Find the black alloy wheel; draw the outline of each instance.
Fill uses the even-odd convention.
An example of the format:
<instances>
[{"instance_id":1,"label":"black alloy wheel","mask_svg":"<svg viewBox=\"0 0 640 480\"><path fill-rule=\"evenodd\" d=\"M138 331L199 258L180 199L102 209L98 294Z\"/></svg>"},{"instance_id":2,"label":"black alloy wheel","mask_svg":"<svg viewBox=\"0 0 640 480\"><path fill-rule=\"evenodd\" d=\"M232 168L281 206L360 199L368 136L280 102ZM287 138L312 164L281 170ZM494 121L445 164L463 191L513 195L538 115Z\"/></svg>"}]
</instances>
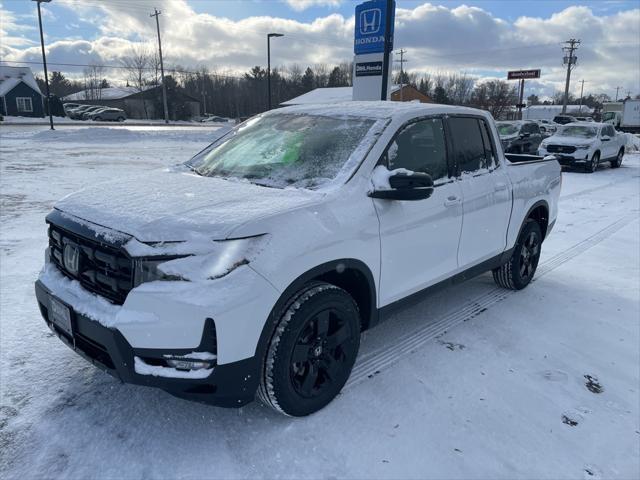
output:
<instances>
[{"instance_id":1,"label":"black alloy wheel","mask_svg":"<svg viewBox=\"0 0 640 480\"><path fill-rule=\"evenodd\" d=\"M295 391L304 397L309 398L318 396L338 378L347 360L347 355L344 349L344 345L351 337L350 327L340 311L333 309L329 309L318 313L315 317L309 319L300 334L291 355L290 366L291 381Z\"/></svg>"},{"instance_id":2,"label":"black alloy wheel","mask_svg":"<svg viewBox=\"0 0 640 480\"><path fill-rule=\"evenodd\" d=\"M520 251L519 268L520 277L528 283L536 270L540 255L540 248L541 240L537 231L533 230L528 233L528 235L524 241Z\"/></svg>"},{"instance_id":3,"label":"black alloy wheel","mask_svg":"<svg viewBox=\"0 0 640 480\"><path fill-rule=\"evenodd\" d=\"M314 281L304 287L289 300L286 307L281 311L265 356L257 396L266 405L285 415L294 416L305 416L320 410L336 397L349 377L359 350L361 322L357 304L348 292L334 285L323 282Z\"/></svg>"}]
</instances>

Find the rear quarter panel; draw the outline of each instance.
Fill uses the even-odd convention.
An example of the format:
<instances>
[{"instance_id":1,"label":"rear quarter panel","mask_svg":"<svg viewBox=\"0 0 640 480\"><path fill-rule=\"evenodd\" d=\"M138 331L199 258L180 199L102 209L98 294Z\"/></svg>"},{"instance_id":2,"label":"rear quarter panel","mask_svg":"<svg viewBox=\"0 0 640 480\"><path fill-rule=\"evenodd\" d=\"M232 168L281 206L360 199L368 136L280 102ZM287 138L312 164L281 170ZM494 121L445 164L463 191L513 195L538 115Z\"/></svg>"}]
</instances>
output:
<instances>
[{"instance_id":1,"label":"rear quarter panel","mask_svg":"<svg viewBox=\"0 0 640 480\"><path fill-rule=\"evenodd\" d=\"M513 204L511 220L507 234L507 248L511 248L515 245L520 229L532 207L538 202L543 201L547 204L549 211L549 222L550 226L556 219L558 212L558 203L561 187L561 168L558 162L554 160L515 164L506 161L506 170L512 184L513 192Z\"/></svg>"}]
</instances>

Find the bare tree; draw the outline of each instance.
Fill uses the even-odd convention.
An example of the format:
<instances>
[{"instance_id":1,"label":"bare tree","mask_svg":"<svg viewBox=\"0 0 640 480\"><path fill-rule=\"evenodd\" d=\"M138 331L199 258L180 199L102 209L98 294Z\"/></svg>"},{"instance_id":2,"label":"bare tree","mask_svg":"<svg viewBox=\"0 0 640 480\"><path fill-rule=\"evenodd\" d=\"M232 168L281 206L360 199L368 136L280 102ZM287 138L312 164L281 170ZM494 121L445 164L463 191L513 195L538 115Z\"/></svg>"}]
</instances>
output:
<instances>
[{"instance_id":1,"label":"bare tree","mask_svg":"<svg viewBox=\"0 0 640 480\"><path fill-rule=\"evenodd\" d=\"M83 70L84 84L85 87L84 92L85 100L100 100L104 83L104 67L93 64Z\"/></svg>"},{"instance_id":2,"label":"bare tree","mask_svg":"<svg viewBox=\"0 0 640 480\"><path fill-rule=\"evenodd\" d=\"M133 87L136 91L141 93L142 98L142 102L145 118L149 118L144 92L147 88L150 82L149 75L149 70L151 62L151 56L146 46L141 44L130 47L128 55L121 60L121 62L127 74L127 81L129 85Z\"/></svg>"},{"instance_id":3,"label":"bare tree","mask_svg":"<svg viewBox=\"0 0 640 480\"><path fill-rule=\"evenodd\" d=\"M497 119L501 118L505 114L509 108L517 103L518 96L516 87L505 81L499 80L491 80L478 84L474 90L471 100L474 106L487 110Z\"/></svg>"}]
</instances>

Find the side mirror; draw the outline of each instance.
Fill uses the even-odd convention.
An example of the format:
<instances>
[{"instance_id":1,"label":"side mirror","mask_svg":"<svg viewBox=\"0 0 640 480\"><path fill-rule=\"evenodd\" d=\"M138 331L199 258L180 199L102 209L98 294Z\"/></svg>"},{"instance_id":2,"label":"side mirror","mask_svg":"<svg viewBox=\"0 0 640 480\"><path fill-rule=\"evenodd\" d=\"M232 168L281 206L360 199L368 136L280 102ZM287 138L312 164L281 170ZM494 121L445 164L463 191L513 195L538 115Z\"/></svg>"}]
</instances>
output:
<instances>
[{"instance_id":1,"label":"side mirror","mask_svg":"<svg viewBox=\"0 0 640 480\"><path fill-rule=\"evenodd\" d=\"M395 173L388 178L390 188L378 188L367 195L373 198L392 200L402 200L409 201L422 200L430 197L434 190L433 181L430 175L422 172L414 172L410 174L404 173Z\"/></svg>"},{"instance_id":2,"label":"side mirror","mask_svg":"<svg viewBox=\"0 0 640 480\"><path fill-rule=\"evenodd\" d=\"M608 136L603 136L602 138L601 136L601 141L610 141L610 137Z\"/></svg>"},{"instance_id":3,"label":"side mirror","mask_svg":"<svg viewBox=\"0 0 640 480\"><path fill-rule=\"evenodd\" d=\"M520 136L522 138L526 138L530 137L531 134L528 132L524 132L526 133L521 133Z\"/></svg>"}]
</instances>

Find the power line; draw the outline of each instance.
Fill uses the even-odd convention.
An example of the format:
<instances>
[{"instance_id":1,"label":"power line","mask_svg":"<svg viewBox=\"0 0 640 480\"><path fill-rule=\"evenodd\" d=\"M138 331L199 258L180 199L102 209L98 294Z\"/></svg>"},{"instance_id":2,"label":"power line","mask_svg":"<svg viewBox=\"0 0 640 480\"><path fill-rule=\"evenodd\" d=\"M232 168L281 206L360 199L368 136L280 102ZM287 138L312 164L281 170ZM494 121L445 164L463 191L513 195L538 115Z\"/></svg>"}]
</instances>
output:
<instances>
[{"instance_id":1,"label":"power line","mask_svg":"<svg viewBox=\"0 0 640 480\"><path fill-rule=\"evenodd\" d=\"M403 88L404 64L408 61L404 59L404 55L407 51L403 49L401 49L395 54L400 55L400 60L396 60L396 62L400 63L400 100L402 103L403 99Z\"/></svg>"},{"instance_id":2,"label":"power line","mask_svg":"<svg viewBox=\"0 0 640 480\"><path fill-rule=\"evenodd\" d=\"M150 15L150 17L155 17L156 21L158 39L159 57L161 70L162 84L162 91L165 123L169 124L168 117L167 92L166 89L166 81L164 73L163 58L162 51L160 30L159 23L159 16L162 12L154 8L155 13Z\"/></svg>"},{"instance_id":3,"label":"power line","mask_svg":"<svg viewBox=\"0 0 640 480\"><path fill-rule=\"evenodd\" d=\"M565 92L563 102L562 114L566 114L569 92L571 71L575 66L577 62L577 57L573 55L582 41L571 38L569 41L564 42L566 46L562 49L566 54L563 59L563 61L567 66L566 82L565 87Z\"/></svg>"},{"instance_id":4,"label":"power line","mask_svg":"<svg viewBox=\"0 0 640 480\"><path fill-rule=\"evenodd\" d=\"M111 69L128 69L129 67L121 65L110 65L90 64L68 63L63 63L47 62L48 65L64 66L69 67L93 67ZM18 61L0 60L0 63L37 65L43 65L43 62L31 61ZM168 69L172 72L186 74L198 75L202 73L201 71L195 71L176 69ZM211 75L219 77L237 79L241 79L244 77L240 75L233 75L213 73ZM155 71L155 67L142 67L141 70Z\"/></svg>"}]
</instances>

